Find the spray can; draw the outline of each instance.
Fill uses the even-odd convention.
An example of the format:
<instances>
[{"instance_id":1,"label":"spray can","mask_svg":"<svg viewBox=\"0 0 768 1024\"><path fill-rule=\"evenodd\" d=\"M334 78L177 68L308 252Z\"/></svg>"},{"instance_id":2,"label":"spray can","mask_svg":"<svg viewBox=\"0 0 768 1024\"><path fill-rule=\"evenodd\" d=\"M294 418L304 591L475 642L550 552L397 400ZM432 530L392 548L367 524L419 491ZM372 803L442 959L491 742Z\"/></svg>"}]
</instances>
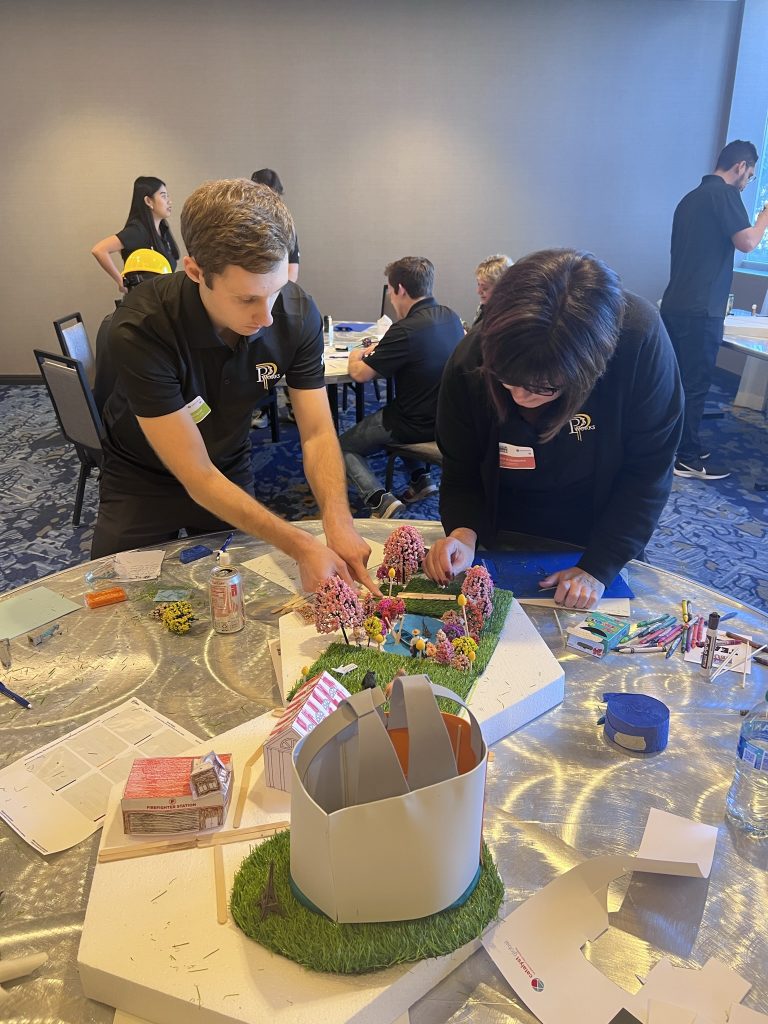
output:
<instances>
[{"instance_id":1,"label":"spray can","mask_svg":"<svg viewBox=\"0 0 768 1024\"><path fill-rule=\"evenodd\" d=\"M217 564L211 572L209 583L210 614L214 632L226 634L240 631L245 626L245 613L241 575L238 569L232 566L230 553L222 550L217 553Z\"/></svg>"}]
</instances>

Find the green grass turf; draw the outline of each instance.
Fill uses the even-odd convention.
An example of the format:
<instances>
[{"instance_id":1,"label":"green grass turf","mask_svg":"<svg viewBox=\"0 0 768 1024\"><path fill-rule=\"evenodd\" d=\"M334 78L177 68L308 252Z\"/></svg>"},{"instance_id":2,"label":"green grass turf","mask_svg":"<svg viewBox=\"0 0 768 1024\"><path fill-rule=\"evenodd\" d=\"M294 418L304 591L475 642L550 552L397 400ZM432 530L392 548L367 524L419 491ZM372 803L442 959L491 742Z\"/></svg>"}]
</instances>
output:
<instances>
[{"instance_id":1,"label":"green grass turf","mask_svg":"<svg viewBox=\"0 0 768 1024\"><path fill-rule=\"evenodd\" d=\"M358 647L354 644L332 643L321 657L310 666L307 678L311 678L326 670L333 674L334 669L344 664L355 663L357 668L339 679L350 693L359 692L366 672L371 669L377 673L377 683L383 688L402 666L409 674L425 672L433 683L447 687L466 700L494 652L513 597L512 592L496 589L493 595L493 613L485 625L472 672L463 672L427 659L413 659L397 654L379 653L375 645ZM449 609L459 610L459 606L445 601L405 600L407 613L440 618ZM435 584L425 578L417 578L410 581L406 590L412 592L428 592L435 589ZM289 694L289 701L302 684L302 680L298 680ZM445 591L458 593L460 588L458 583L453 583ZM394 587L393 596L402 588Z\"/></svg>"},{"instance_id":2,"label":"green grass turf","mask_svg":"<svg viewBox=\"0 0 768 1024\"><path fill-rule=\"evenodd\" d=\"M483 858L484 866L475 890L463 906L413 921L366 924L340 924L306 908L295 899L289 885L290 833L284 831L261 843L244 860L234 880L230 903L233 919L245 934L269 949L315 971L345 974L359 974L390 967L394 965L448 954L480 935L487 925L496 917L504 895L504 887L488 849L484 846ZM278 900L285 910L285 916L271 914L262 922L259 900L268 878L270 861L274 861L274 884ZM372 865L371 885L376 885L375 870Z\"/></svg>"}]
</instances>

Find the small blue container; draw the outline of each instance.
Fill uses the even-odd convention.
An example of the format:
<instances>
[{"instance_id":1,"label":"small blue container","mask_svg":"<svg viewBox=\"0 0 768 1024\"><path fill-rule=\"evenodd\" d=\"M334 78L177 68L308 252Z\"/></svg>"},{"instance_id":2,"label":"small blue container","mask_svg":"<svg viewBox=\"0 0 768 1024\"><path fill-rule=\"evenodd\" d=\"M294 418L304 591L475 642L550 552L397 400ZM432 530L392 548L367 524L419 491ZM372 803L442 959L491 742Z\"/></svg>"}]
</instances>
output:
<instances>
[{"instance_id":1,"label":"small blue container","mask_svg":"<svg viewBox=\"0 0 768 1024\"><path fill-rule=\"evenodd\" d=\"M614 693L604 693L603 700L607 705L604 721L605 734L616 744L628 750L643 753L655 753L663 750L668 744L670 711L664 703L653 697L642 694Z\"/></svg>"}]
</instances>

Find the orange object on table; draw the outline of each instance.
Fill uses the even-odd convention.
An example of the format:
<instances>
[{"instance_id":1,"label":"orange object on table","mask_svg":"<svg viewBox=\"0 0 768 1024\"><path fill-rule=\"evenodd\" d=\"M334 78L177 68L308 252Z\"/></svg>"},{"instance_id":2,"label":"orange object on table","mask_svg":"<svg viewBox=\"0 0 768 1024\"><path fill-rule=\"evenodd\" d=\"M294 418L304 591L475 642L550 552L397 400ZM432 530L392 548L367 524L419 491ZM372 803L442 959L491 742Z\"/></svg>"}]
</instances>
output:
<instances>
[{"instance_id":1,"label":"orange object on table","mask_svg":"<svg viewBox=\"0 0 768 1024\"><path fill-rule=\"evenodd\" d=\"M86 604L92 609L101 607L124 601L128 598L125 591L122 587L113 587L105 590L86 592L84 596Z\"/></svg>"}]
</instances>

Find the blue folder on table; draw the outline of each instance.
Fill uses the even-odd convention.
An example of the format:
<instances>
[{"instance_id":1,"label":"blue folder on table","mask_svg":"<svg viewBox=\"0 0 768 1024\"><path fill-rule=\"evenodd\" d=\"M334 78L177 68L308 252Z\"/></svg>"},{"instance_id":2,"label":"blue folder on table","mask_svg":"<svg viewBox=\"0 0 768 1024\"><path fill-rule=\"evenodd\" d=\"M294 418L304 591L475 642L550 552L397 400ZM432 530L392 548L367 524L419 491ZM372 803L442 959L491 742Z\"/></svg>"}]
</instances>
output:
<instances>
[{"instance_id":1,"label":"blue folder on table","mask_svg":"<svg viewBox=\"0 0 768 1024\"><path fill-rule=\"evenodd\" d=\"M554 572L575 566L581 557L581 551L561 552L547 552L483 551L478 554L474 561L474 565L485 565L497 586L512 591L517 600L552 596L553 590L543 590L538 586L539 581ZM605 590L603 598L631 598L635 596L623 576L618 575Z\"/></svg>"},{"instance_id":2,"label":"blue folder on table","mask_svg":"<svg viewBox=\"0 0 768 1024\"><path fill-rule=\"evenodd\" d=\"M371 322L354 322L348 321L346 322L334 323L334 331L351 332L363 332L368 330L375 325Z\"/></svg>"}]
</instances>

